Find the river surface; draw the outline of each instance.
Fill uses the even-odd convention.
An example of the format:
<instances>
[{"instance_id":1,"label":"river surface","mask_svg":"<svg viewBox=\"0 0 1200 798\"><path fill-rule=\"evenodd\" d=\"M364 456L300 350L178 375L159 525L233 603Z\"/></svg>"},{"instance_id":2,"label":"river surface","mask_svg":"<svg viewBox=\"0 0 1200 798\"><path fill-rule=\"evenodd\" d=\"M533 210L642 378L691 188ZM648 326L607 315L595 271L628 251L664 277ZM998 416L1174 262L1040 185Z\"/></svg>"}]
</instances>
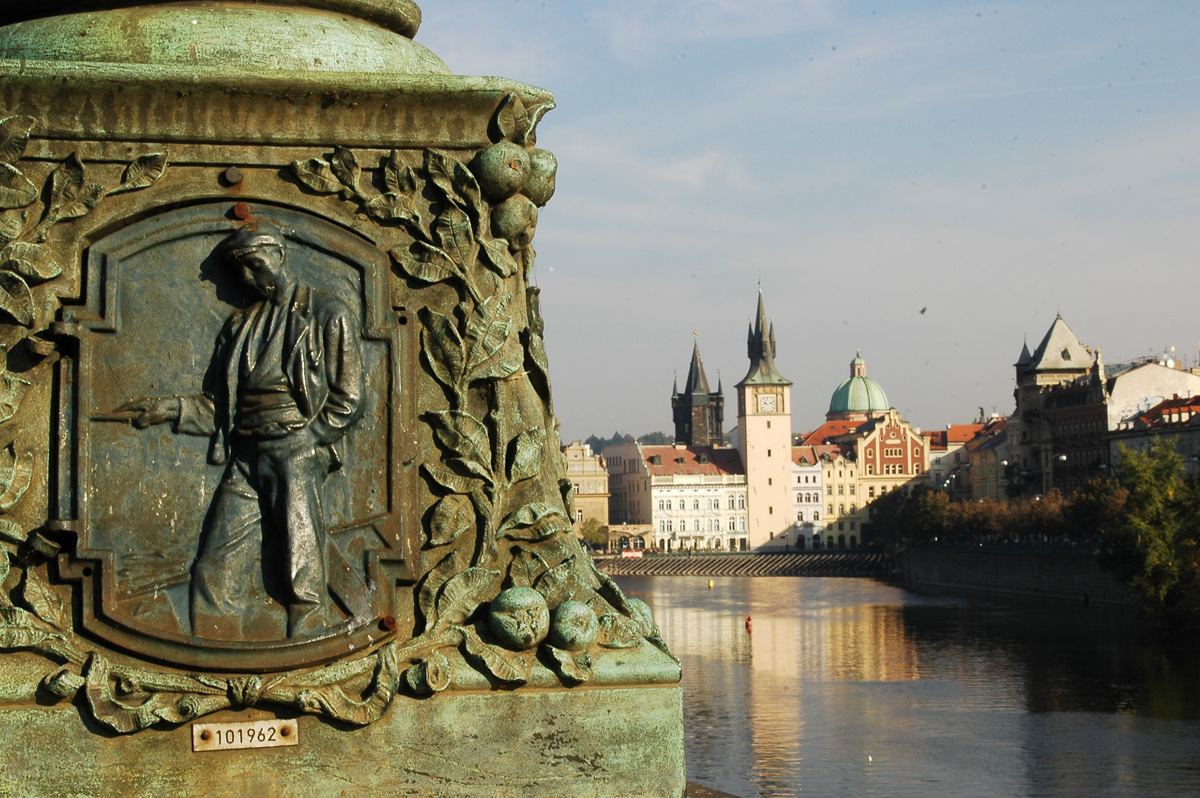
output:
<instances>
[{"instance_id":1,"label":"river surface","mask_svg":"<svg viewBox=\"0 0 1200 798\"><path fill-rule=\"evenodd\" d=\"M618 577L626 592L650 603L665 638L682 661L688 780L746 798L758 796L1200 796L1200 651L1170 648L1137 622L1113 610L1004 605L917 595L870 580L806 578L716 578L710 591L707 577Z\"/></svg>"}]
</instances>

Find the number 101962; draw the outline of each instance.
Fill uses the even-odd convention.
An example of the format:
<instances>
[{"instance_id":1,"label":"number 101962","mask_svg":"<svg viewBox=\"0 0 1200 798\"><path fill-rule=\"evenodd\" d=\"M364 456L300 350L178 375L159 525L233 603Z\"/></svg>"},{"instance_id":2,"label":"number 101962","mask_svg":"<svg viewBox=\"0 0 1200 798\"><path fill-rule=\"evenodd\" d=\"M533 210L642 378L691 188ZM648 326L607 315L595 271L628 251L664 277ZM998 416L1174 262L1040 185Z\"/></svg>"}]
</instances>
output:
<instances>
[{"instance_id":1,"label":"number 101962","mask_svg":"<svg viewBox=\"0 0 1200 798\"><path fill-rule=\"evenodd\" d=\"M221 723L193 724L192 729L193 752L201 752L238 749L277 747L298 745L298 724L296 720L273 720Z\"/></svg>"}]
</instances>

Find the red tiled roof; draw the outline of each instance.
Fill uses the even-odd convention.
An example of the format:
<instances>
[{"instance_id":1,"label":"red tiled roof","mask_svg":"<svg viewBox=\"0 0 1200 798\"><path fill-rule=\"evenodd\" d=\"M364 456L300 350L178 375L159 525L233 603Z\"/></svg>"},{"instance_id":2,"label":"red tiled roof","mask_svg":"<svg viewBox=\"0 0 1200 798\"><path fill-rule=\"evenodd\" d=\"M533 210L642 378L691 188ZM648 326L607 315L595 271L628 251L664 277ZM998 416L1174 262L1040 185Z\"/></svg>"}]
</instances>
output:
<instances>
[{"instance_id":1,"label":"red tiled roof","mask_svg":"<svg viewBox=\"0 0 1200 798\"><path fill-rule=\"evenodd\" d=\"M1177 395L1171 399L1165 400L1147 410L1138 416L1138 421L1148 425L1156 425L1172 423L1170 418L1172 414L1178 414L1187 413L1189 416L1200 413L1200 396L1186 397L1181 397ZM1173 423L1188 423L1186 419L1178 419Z\"/></svg>"},{"instance_id":2,"label":"red tiled roof","mask_svg":"<svg viewBox=\"0 0 1200 798\"><path fill-rule=\"evenodd\" d=\"M642 446L641 450L650 476L703 475L732 475L745 474L737 449L704 447L678 448L672 446ZM702 454L707 456L708 462L704 463L699 460ZM652 461L657 455L661 460L661 464L656 464Z\"/></svg>"},{"instance_id":3,"label":"red tiled roof","mask_svg":"<svg viewBox=\"0 0 1200 798\"><path fill-rule=\"evenodd\" d=\"M946 431L947 443L964 443L975 437L978 433L984 429L985 424L951 424Z\"/></svg>"},{"instance_id":4,"label":"red tiled roof","mask_svg":"<svg viewBox=\"0 0 1200 798\"><path fill-rule=\"evenodd\" d=\"M854 447L850 445L804 445L794 446L792 450L792 458L794 463L798 465L813 465L820 461L823 457L827 456L831 459L836 459L837 457L852 458L854 451Z\"/></svg>"},{"instance_id":5,"label":"red tiled roof","mask_svg":"<svg viewBox=\"0 0 1200 798\"><path fill-rule=\"evenodd\" d=\"M817 445L824 444L830 439L842 436L853 432L859 427L866 423L864 420L834 420L826 422L813 431L801 436L801 445Z\"/></svg>"}]
</instances>

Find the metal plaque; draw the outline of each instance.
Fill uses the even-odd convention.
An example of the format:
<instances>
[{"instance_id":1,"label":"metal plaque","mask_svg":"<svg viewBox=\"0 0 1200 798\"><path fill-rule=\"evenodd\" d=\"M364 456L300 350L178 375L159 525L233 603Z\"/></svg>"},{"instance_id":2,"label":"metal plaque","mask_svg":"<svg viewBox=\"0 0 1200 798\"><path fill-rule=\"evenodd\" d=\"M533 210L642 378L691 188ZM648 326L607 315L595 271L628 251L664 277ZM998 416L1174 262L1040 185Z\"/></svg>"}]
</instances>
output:
<instances>
[{"instance_id":1,"label":"metal plaque","mask_svg":"<svg viewBox=\"0 0 1200 798\"><path fill-rule=\"evenodd\" d=\"M192 751L197 752L294 746L298 745L298 722L294 719L289 720L273 719L257 721L221 723L200 723L192 725Z\"/></svg>"}]
</instances>

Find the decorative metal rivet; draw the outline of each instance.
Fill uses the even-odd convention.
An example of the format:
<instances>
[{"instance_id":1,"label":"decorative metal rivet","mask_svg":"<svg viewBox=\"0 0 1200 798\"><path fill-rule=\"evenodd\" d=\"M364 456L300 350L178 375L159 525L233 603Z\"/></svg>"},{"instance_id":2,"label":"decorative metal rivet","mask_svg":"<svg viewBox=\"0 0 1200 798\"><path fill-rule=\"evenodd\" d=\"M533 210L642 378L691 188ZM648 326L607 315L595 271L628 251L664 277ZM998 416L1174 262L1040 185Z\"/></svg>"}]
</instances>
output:
<instances>
[{"instance_id":1,"label":"decorative metal rivet","mask_svg":"<svg viewBox=\"0 0 1200 798\"><path fill-rule=\"evenodd\" d=\"M235 166L229 166L223 173L223 177L227 184L233 186L241 183L243 176L241 170Z\"/></svg>"},{"instance_id":2,"label":"decorative metal rivet","mask_svg":"<svg viewBox=\"0 0 1200 798\"><path fill-rule=\"evenodd\" d=\"M233 213L236 218L243 221L249 219L252 214L252 210L249 204L244 202L238 202L233 209Z\"/></svg>"}]
</instances>

